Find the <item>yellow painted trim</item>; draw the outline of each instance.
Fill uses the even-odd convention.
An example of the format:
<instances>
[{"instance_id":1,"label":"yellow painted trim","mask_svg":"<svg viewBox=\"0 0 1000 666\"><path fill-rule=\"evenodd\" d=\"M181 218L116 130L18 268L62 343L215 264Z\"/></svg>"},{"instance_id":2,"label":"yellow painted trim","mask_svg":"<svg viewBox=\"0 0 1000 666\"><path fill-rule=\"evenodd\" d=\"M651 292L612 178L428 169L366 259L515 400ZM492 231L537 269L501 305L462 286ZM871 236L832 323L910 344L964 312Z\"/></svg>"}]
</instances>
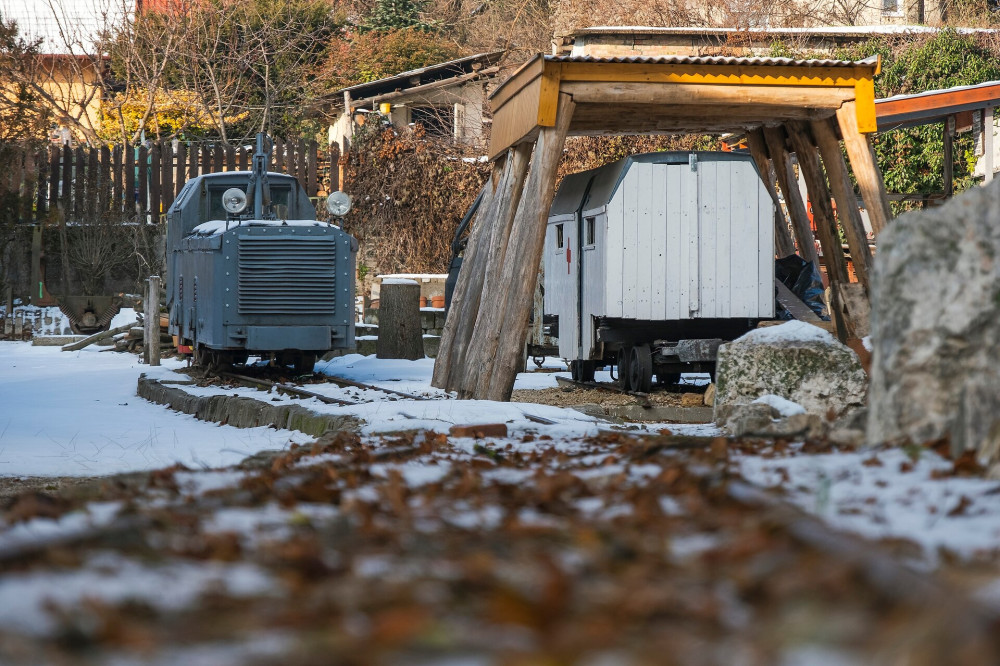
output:
<instances>
[{"instance_id":1,"label":"yellow painted trim","mask_svg":"<svg viewBox=\"0 0 1000 666\"><path fill-rule=\"evenodd\" d=\"M873 79L872 69L867 67L744 66L726 65L697 65L634 63L562 63L562 81L614 82L648 82L738 85L758 85L852 87L860 81Z\"/></svg>"},{"instance_id":2,"label":"yellow painted trim","mask_svg":"<svg viewBox=\"0 0 1000 666\"><path fill-rule=\"evenodd\" d=\"M545 68L542 73L537 116L537 125L543 127L552 127L556 125L561 77L561 65L557 63L546 63Z\"/></svg>"},{"instance_id":3,"label":"yellow painted trim","mask_svg":"<svg viewBox=\"0 0 1000 666\"><path fill-rule=\"evenodd\" d=\"M856 119L858 132L865 134L877 132L877 114L875 104L874 82L870 79L858 81L855 85Z\"/></svg>"}]
</instances>

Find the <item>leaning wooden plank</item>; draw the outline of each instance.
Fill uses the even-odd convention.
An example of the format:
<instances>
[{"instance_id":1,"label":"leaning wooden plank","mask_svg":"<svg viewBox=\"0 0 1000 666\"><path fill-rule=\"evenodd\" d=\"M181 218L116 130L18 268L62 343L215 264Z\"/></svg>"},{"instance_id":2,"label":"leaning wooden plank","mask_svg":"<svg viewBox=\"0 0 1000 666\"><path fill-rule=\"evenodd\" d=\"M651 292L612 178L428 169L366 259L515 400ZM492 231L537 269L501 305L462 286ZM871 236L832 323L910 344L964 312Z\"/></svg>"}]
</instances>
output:
<instances>
[{"instance_id":1,"label":"leaning wooden plank","mask_svg":"<svg viewBox=\"0 0 1000 666\"><path fill-rule=\"evenodd\" d=\"M847 272L846 261L840 241L835 219L830 201L831 197L820 162L818 152L801 125L788 122L786 129L797 157L800 170L805 181L813 209L813 216L823 253L823 258L830 281L845 283L849 281Z\"/></svg>"},{"instance_id":2,"label":"leaning wooden plank","mask_svg":"<svg viewBox=\"0 0 1000 666\"><path fill-rule=\"evenodd\" d=\"M575 108L573 98L561 92L555 126L541 128L531 171L516 216L508 248L501 285L507 292L496 355L489 359L481 359L493 370L485 374L491 378L488 393L478 396L488 399L509 401L518 371L523 367L523 356L539 265L543 253L547 219L554 194L558 166Z\"/></svg>"},{"instance_id":3,"label":"leaning wooden plank","mask_svg":"<svg viewBox=\"0 0 1000 666\"><path fill-rule=\"evenodd\" d=\"M872 227L876 235L892 221L892 214L885 188L884 180L876 159L870 137L859 133L857 127L855 102L846 102L837 112L837 118L848 156L868 212Z\"/></svg>"},{"instance_id":4,"label":"leaning wooden plank","mask_svg":"<svg viewBox=\"0 0 1000 666\"><path fill-rule=\"evenodd\" d=\"M832 125L835 121L831 119L812 121L811 126L815 142L820 152L832 192L837 205L837 213L847 241L858 280L867 290L869 286L873 260L862 218L857 203L857 198L850 180L840 145Z\"/></svg>"},{"instance_id":5,"label":"leaning wooden plank","mask_svg":"<svg viewBox=\"0 0 1000 666\"><path fill-rule=\"evenodd\" d=\"M465 250L463 263L458 278L443 331L438 355L435 360L431 385L446 390L451 390L449 383L453 361L458 355L458 338L462 331L461 313L467 306L467 301L475 299L475 314L478 310L480 282L478 287L473 283L482 276L476 274L472 267L480 248L479 238L483 233L482 228L493 198L493 183L491 178L484 184L483 197L476 215L467 246ZM500 164L494 164L494 173L501 168Z\"/></svg>"},{"instance_id":6,"label":"leaning wooden plank","mask_svg":"<svg viewBox=\"0 0 1000 666\"><path fill-rule=\"evenodd\" d=\"M509 157L512 164L510 174L503 189L498 191L499 208L489 248L482 291L484 296L479 315L475 320L468 347L472 349L481 349L495 339L494 333L499 325L498 317L502 314L497 308L493 298L498 292L515 216L523 191L534 144L526 143L513 148ZM466 364L459 393L470 392L484 379L480 375L481 367L475 364Z\"/></svg>"},{"instance_id":7,"label":"leaning wooden plank","mask_svg":"<svg viewBox=\"0 0 1000 666\"><path fill-rule=\"evenodd\" d=\"M775 207L774 219L775 233L775 253L777 257L782 258L795 253L795 246L788 227L787 220L780 203L775 185L775 173L773 165L767 152L767 148L762 129L758 128L747 132L748 145L753 159Z\"/></svg>"},{"instance_id":8,"label":"leaning wooden plank","mask_svg":"<svg viewBox=\"0 0 1000 666\"><path fill-rule=\"evenodd\" d=\"M512 167L512 157L510 150L494 167L494 173L497 177L488 183L487 195L481 203L466 250L461 273L468 271L468 281L460 303L457 299L457 287L449 312L448 321L455 317L455 333L451 350L449 374L447 380L447 390L461 392L467 369L466 361L474 328L481 312L484 293L483 289L489 252L489 244L503 206L502 193L508 190Z\"/></svg>"},{"instance_id":9,"label":"leaning wooden plank","mask_svg":"<svg viewBox=\"0 0 1000 666\"><path fill-rule=\"evenodd\" d=\"M781 306L792 315L794 319L817 325L823 322L821 318L783 283L779 279L775 278L774 282L777 290L776 299Z\"/></svg>"},{"instance_id":10,"label":"leaning wooden plank","mask_svg":"<svg viewBox=\"0 0 1000 666\"><path fill-rule=\"evenodd\" d=\"M60 351L74 351L82 349L97 342L122 333L128 332L131 328L140 324L139 319L126 325L120 326L113 329L95 334L79 341L62 347Z\"/></svg>"},{"instance_id":11,"label":"leaning wooden plank","mask_svg":"<svg viewBox=\"0 0 1000 666\"><path fill-rule=\"evenodd\" d=\"M770 156L773 161L777 180L791 220L800 256L819 267L818 258L815 250L814 239L810 226L807 212L796 182L790 159L785 144L785 132L779 127L765 127L764 132Z\"/></svg>"}]
</instances>

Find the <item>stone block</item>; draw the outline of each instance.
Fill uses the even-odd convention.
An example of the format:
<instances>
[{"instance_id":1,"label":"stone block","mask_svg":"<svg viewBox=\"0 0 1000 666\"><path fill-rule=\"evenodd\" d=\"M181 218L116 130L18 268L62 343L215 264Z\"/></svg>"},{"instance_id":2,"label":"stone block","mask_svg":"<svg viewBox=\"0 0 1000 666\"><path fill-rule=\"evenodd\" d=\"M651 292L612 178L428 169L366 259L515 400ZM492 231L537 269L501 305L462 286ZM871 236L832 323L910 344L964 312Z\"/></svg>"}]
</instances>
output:
<instances>
[{"instance_id":1,"label":"stone block","mask_svg":"<svg viewBox=\"0 0 1000 666\"><path fill-rule=\"evenodd\" d=\"M809 413L828 419L836 418L849 409L864 405L866 400L867 378L856 354L824 330L799 321L790 321L780 325L755 330L738 339L719 348L716 373L716 393L714 403L717 423L724 423L728 407L749 403L769 393L799 404Z\"/></svg>"},{"instance_id":2,"label":"stone block","mask_svg":"<svg viewBox=\"0 0 1000 666\"><path fill-rule=\"evenodd\" d=\"M872 346L871 389L866 436L867 444L902 443L926 444L949 440L953 456L977 450L982 464L1000 464L1000 323L1000 179L988 185L971 188L940 207L903 215L881 232L872 276Z\"/></svg>"}]
</instances>

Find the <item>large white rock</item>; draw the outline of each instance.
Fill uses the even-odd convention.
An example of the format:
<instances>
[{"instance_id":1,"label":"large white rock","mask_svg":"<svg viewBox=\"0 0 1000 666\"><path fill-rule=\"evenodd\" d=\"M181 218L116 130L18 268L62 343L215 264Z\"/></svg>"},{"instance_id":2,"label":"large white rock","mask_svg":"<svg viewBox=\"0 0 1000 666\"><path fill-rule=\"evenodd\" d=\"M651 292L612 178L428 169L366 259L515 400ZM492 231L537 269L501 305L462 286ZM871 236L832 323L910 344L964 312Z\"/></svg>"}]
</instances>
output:
<instances>
[{"instance_id":1,"label":"large white rock","mask_svg":"<svg viewBox=\"0 0 1000 666\"><path fill-rule=\"evenodd\" d=\"M871 397L866 439L871 444L912 442L922 444L949 439L954 453L977 449L984 463L1000 460L1000 239L1000 180L987 187L975 187L939 208L903 215L880 234L872 285L872 338Z\"/></svg>"},{"instance_id":2,"label":"large white rock","mask_svg":"<svg viewBox=\"0 0 1000 666\"><path fill-rule=\"evenodd\" d=\"M866 398L867 377L856 354L824 330L804 322L790 321L780 325L757 329L732 342L719 346L716 374L717 390L714 415L717 423L724 423L735 406L748 404L768 395L780 397L798 404L808 413L827 419L839 417L850 409L863 406Z\"/></svg>"}]
</instances>

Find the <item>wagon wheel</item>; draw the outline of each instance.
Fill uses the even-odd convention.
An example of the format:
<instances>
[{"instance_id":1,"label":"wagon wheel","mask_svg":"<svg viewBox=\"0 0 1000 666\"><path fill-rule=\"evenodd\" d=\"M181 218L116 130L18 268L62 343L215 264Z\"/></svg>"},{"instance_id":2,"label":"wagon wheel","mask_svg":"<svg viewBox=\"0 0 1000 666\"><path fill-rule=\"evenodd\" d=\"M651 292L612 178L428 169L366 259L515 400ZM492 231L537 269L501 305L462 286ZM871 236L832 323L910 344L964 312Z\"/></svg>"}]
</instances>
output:
<instances>
[{"instance_id":1,"label":"wagon wheel","mask_svg":"<svg viewBox=\"0 0 1000 666\"><path fill-rule=\"evenodd\" d=\"M630 376L631 354L632 347L627 346L623 346L618 352L617 362L619 379L618 379L621 389L627 391L632 389Z\"/></svg>"},{"instance_id":2,"label":"wagon wheel","mask_svg":"<svg viewBox=\"0 0 1000 666\"><path fill-rule=\"evenodd\" d=\"M631 390L644 393L648 393L652 387L652 354L649 344L641 344L632 348L630 356L629 373L629 382L631 386Z\"/></svg>"}]
</instances>

